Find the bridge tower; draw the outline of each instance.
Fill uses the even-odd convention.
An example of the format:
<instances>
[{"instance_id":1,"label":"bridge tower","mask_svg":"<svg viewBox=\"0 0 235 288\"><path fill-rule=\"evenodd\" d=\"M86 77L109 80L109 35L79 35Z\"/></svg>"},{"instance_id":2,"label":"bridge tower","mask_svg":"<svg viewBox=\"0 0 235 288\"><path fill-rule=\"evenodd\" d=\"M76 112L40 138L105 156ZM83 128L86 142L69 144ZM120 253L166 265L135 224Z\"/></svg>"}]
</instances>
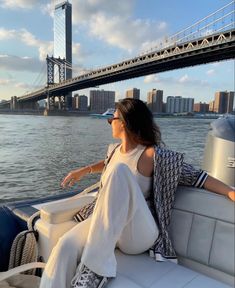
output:
<instances>
[{"instance_id":1,"label":"bridge tower","mask_svg":"<svg viewBox=\"0 0 235 288\"><path fill-rule=\"evenodd\" d=\"M48 54L46 59L47 65L47 85L49 86L55 84L55 69L57 66L59 81L59 83L64 81L65 79L66 81L65 75L66 77L66 60L59 57L60 58L49 57ZM55 109L55 97L58 97L59 101L59 106L58 108L63 110L66 109L66 99L64 95L52 96L48 95L47 98L47 109L51 110Z\"/></svg>"}]
</instances>

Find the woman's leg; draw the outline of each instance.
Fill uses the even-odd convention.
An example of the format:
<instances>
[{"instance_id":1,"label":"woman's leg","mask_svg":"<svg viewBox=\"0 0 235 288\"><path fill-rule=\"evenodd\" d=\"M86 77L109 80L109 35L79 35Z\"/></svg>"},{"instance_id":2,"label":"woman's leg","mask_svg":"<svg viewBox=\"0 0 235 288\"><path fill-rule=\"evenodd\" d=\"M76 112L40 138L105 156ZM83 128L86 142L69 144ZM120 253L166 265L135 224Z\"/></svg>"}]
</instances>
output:
<instances>
[{"instance_id":1,"label":"woman's leg","mask_svg":"<svg viewBox=\"0 0 235 288\"><path fill-rule=\"evenodd\" d=\"M116 260L114 252L117 243L120 248L131 253L140 253L151 247L157 237L157 230L156 225L147 205L140 188L128 166L124 164L117 164L113 170L106 172L103 186L99 193L98 199L92 216L87 241L82 255L81 262L91 270L100 276L112 277L116 277ZM147 240L140 241L144 232ZM133 243L125 243L125 241L133 241ZM135 216L136 220L131 224ZM133 245L134 249L129 248Z\"/></svg>"},{"instance_id":2,"label":"woman's leg","mask_svg":"<svg viewBox=\"0 0 235 288\"><path fill-rule=\"evenodd\" d=\"M117 247L123 252L127 254L139 254L144 252L148 250L153 245L157 238L159 233L157 225L144 198L143 193L137 195L137 200L139 204L134 216L130 222L125 226L122 232L120 239L118 240Z\"/></svg>"},{"instance_id":3,"label":"woman's leg","mask_svg":"<svg viewBox=\"0 0 235 288\"><path fill-rule=\"evenodd\" d=\"M88 233L90 225L91 218L88 219L78 224L62 236L58 241L56 245L53 249L47 263L44 271L42 277L40 284L40 288L71 288L71 280L75 273L78 264L78 260L80 260L87 238Z\"/></svg>"}]
</instances>

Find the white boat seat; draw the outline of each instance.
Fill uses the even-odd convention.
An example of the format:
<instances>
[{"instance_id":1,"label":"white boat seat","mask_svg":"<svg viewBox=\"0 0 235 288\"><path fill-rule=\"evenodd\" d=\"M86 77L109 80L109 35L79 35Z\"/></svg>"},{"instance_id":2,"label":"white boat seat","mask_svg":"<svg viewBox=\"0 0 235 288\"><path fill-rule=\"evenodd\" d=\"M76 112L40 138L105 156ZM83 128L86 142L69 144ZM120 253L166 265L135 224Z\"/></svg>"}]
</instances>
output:
<instances>
[{"instance_id":1,"label":"white boat seat","mask_svg":"<svg viewBox=\"0 0 235 288\"><path fill-rule=\"evenodd\" d=\"M132 288L181 288L226 288L231 287L218 281L204 275L182 266L169 261L165 262L157 262L146 253L139 255L128 255L124 254L118 250L116 250L117 266L117 277L113 280L108 283L107 288L125 288L123 287Z\"/></svg>"},{"instance_id":2,"label":"white boat seat","mask_svg":"<svg viewBox=\"0 0 235 288\"><path fill-rule=\"evenodd\" d=\"M109 288L125 287L130 288L145 287L152 288L156 287L173 288L181 287L194 288L216 288L233 287L235 278L234 277L234 203L228 200L226 197L200 189L185 187L178 187L176 194L176 198L173 209L170 231L174 246L177 253L180 265L175 264L171 262L157 262L147 254L135 255L125 255L117 250L117 277L108 284ZM95 198L91 195L81 196L81 199L67 199L60 203L50 204L41 210L41 219L37 221L36 226L40 234L39 239L39 249L46 262L51 250L58 240L60 236L77 224L73 220L74 215L83 202L87 203Z\"/></svg>"},{"instance_id":3,"label":"white boat seat","mask_svg":"<svg viewBox=\"0 0 235 288\"><path fill-rule=\"evenodd\" d=\"M40 216L41 220L51 224L57 224L72 220L73 216L78 212L79 208L93 201L95 196L91 195L85 195L78 198L71 197L71 198L65 200L61 200L56 203L52 203L54 204L46 206L44 205L40 212Z\"/></svg>"}]
</instances>

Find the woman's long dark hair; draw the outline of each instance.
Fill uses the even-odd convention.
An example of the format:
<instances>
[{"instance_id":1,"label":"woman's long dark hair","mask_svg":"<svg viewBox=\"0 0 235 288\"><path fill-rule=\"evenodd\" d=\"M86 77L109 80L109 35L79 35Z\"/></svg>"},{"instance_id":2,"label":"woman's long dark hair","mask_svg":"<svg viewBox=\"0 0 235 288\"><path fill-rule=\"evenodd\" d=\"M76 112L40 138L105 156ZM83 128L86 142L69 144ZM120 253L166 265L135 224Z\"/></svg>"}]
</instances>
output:
<instances>
[{"instance_id":1,"label":"woman's long dark hair","mask_svg":"<svg viewBox=\"0 0 235 288\"><path fill-rule=\"evenodd\" d=\"M129 98L125 98L118 103L116 107L120 114L120 118L123 120L127 131L134 141L145 146L160 145L165 143L162 142L160 130L158 126L154 121L152 113L144 102L140 100L136 99Z\"/></svg>"}]
</instances>

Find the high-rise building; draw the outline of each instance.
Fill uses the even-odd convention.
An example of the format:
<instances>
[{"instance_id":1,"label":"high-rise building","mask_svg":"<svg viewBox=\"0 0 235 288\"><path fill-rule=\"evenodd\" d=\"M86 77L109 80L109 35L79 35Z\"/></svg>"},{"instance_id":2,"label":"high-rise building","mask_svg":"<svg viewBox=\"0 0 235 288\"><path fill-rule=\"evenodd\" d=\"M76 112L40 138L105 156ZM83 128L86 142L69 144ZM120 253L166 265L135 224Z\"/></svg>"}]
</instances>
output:
<instances>
[{"instance_id":1,"label":"high-rise building","mask_svg":"<svg viewBox=\"0 0 235 288\"><path fill-rule=\"evenodd\" d=\"M174 104L175 106L175 100L174 96L168 96L167 98L166 109L166 113L172 113L176 112L173 110L175 109Z\"/></svg>"},{"instance_id":2,"label":"high-rise building","mask_svg":"<svg viewBox=\"0 0 235 288\"><path fill-rule=\"evenodd\" d=\"M163 101L163 90L159 90L153 89L152 91L148 92L147 97L147 105L152 112L155 113L162 113Z\"/></svg>"},{"instance_id":3,"label":"high-rise building","mask_svg":"<svg viewBox=\"0 0 235 288\"><path fill-rule=\"evenodd\" d=\"M193 112L194 98L184 98L181 96L168 96L167 98L166 109L166 113L182 113L187 112L185 113L192 112Z\"/></svg>"},{"instance_id":4,"label":"high-rise building","mask_svg":"<svg viewBox=\"0 0 235 288\"><path fill-rule=\"evenodd\" d=\"M77 106L80 111L86 111L88 108L88 97L84 95L79 95L78 98Z\"/></svg>"},{"instance_id":5,"label":"high-rise building","mask_svg":"<svg viewBox=\"0 0 235 288\"><path fill-rule=\"evenodd\" d=\"M65 1L55 6L54 15L54 57L57 58L65 59L66 63L64 79L68 79L72 78L72 5L67 1ZM70 92L66 97L66 104L67 108L71 108L72 104L72 95ZM57 73L56 69L54 73Z\"/></svg>"},{"instance_id":6,"label":"high-rise building","mask_svg":"<svg viewBox=\"0 0 235 288\"><path fill-rule=\"evenodd\" d=\"M230 113L233 111L234 97L234 92L230 91L231 92L225 91L220 91L215 93L214 108L214 112L222 114L226 113Z\"/></svg>"},{"instance_id":7,"label":"high-rise building","mask_svg":"<svg viewBox=\"0 0 235 288\"><path fill-rule=\"evenodd\" d=\"M227 113L230 113L234 111L235 109L234 107L235 101L234 102L235 95L234 91L230 91L229 93L228 91L228 95L227 108Z\"/></svg>"},{"instance_id":8,"label":"high-rise building","mask_svg":"<svg viewBox=\"0 0 235 288\"><path fill-rule=\"evenodd\" d=\"M174 111L175 110L174 112L176 113L180 113L184 112L184 102L182 96L175 96L175 107Z\"/></svg>"},{"instance_id":9,"label":"high-rise building","mask_svg":"<svg viewBox=\"0 0 235 288\"><path fill-rule=\"evenodd\" d=\"M216 101L210 101L209 104L209 112L214 112L214 102Z\"/></svg>"},{"instance_id":10,"label":"high-rise building","mask_svg":"<svg viewBox=\"0 0 235 288\"><path fill-rule=\"evenodd\" d=\"M194 112L205 113L209 112L209 104L200 102L199 103L195 103L194 106Z\"/></svg>"},{"instance_id":11,"label":"high-rise building","mask_svg":"<svg viewBox=\"0 0 235 288\"><path fill-rule=\"evenodd\" d=\"M101 113L105 112L108 108L115 108L115 91L96 90L91 90L90 93L90 110L96 112Z\"/></svg>"},{"instance_id":12,"label":"high-rise building","mask_svg":"<svg viewBox=\"0 0 235 288\"><path fill-rule=\"evenodd\" d=\"M140 89L134 88L133 89L127 90L126 93L126 98L129 98L140 99Z\"/></svg>"},{"instance_id":13,"label":"high-rise building","mask_svg":"<svg viewBox=\"0 0 235 288\"><path fill-rule=\"evenodd\" d=\"M182 98L183 100L183 112L193 112L194 108L193 110L194 106L194 98Z\"/></svg>"},{"instance_id":14,"label":"high-rise building","mask_svg":"<svg viewBox=\"0 0 235 288\"><path fill-rule=\"evenodd\" d=\"M227 91L223 91L225 92L216 92L215 94L214 111L214 112L219 113L221 114L226 113L227 107L227 102L228 98Z\"/></svg>"}]
</instances>

